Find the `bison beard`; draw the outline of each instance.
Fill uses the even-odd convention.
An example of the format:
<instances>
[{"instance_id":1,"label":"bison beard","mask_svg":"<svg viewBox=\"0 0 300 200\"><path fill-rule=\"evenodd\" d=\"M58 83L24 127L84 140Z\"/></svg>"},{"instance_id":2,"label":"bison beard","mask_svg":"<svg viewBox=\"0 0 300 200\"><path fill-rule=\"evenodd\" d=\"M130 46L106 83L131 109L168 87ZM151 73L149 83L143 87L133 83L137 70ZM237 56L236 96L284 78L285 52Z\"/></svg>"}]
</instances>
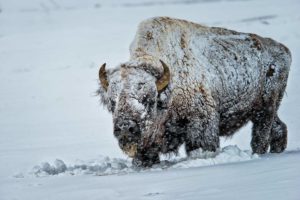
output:
<instances>
[{"instance_id":1,"label":"bison beard","mask_svg":"<svg viewBox=\"0 0 300 200\"><path fill-rule=\"evenodd\" d=\"M254 34L242 33L222 28L208 27L183 20L161 17L157 17L145 21L140 24L134 40L130 49L130 61L121 64L114 69L105 70L105 63L99 70L100 87L98 91L101 101L113 115L114 135L118 140L120 148L129 156L133 158L133 163L138 166L149 167L159 162L159 154L177 152L180 145L184 144L188 155L194 150L201 148L205 151L216 151L219 146L219 136L231 136L251 120L253 124L251 146L254 153L265 154L270 147L270 152L277 153L284 151L287 145L287 126L282 122L277 113L286 87L291 59L290 51L283 45L269 38L264 38Z\"/></svg>"}]
</instances>

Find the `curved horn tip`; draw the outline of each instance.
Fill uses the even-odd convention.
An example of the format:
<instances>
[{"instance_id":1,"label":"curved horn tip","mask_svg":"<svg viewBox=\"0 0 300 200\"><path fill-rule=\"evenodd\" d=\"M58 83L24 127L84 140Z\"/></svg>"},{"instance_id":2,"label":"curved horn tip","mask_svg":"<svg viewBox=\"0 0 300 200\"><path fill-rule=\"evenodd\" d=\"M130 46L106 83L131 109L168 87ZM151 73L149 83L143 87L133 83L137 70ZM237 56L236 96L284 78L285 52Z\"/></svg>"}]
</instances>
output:
<instances>
[{"instance_id":1,"label":"curved horn tip","mask_svg":"<svg viewBox=\"0 0 300 200\"><path fill-rule=\"evenodd\" d=\"M166 63L164 63L161 59L160 61L162 65L164 70L163 75L156 83L157 89L159 93L163 91L168 85L170 80L170 72L169 68Z\"/></svg>"},{"instance_id":2,"label":"curved horn tip","mask_svg":"<svg viewBox=\"0 0 300 200\"><path fill-rule=\"evenodd\" d=\"M105 70L106 64L107 63L103 63L101 67L100 68L100 69L104 68Z\"/></svg>"},{"instance_id":3,"label":"curved horn tip","mask_svg":"<svg viewBox=\"0 0 300 200\"><path fill-rule=\"evenodd\" d=\"M166 70L169 74L169 70L170 71L168 66L164 61L160 60L161 63L163 67L164 71L165 74Z\"/></svg>"},{"instance_id":4,"label":"curved horn tip","mask_svg":"<svg viewBox=\"0 0 300 200\"><path fill-rule=\"evenodd\" d=\"M102 86L105 90L106 92L107 90L107 89L109 85L108 81L107 80L107 74L105 69L106 65L106 63L105 63L100 67L99 72L99 79Z\"/></svg>"}]
</instances>

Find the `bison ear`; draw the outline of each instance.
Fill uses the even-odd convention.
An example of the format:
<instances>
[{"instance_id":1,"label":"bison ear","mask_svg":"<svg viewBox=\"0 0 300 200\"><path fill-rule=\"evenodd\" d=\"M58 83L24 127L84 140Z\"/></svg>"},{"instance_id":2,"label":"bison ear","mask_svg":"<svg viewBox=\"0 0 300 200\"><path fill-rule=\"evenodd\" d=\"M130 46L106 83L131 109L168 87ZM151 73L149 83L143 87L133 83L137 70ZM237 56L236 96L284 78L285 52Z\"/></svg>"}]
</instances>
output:
<instances>
[{"instance_id":1,"label":"bison ear","mask_svg":"<svg viewBox=\"0 0 300 200\"><path fill-rule=\"evenodd\" d=\"M164 70L163 75L158 81L157 79L156 85L158 93L162 92L168 85L170 80L170 71L168 66L161 60L160 61L162 65Z\"/></svg>"},{"instance_id":2,"label":"bison ear","mask_svg":"<svg viewBox=\"0 0 300 200\"><path fill-rule=\"evenodd\" d=\"M107 74L105 69L106 65L106 63L105 63L100 67L99 74L99 79L101 84L105 91L107 91L107 89L109 85L107 78Z\"/></svg>"}]
</instances>

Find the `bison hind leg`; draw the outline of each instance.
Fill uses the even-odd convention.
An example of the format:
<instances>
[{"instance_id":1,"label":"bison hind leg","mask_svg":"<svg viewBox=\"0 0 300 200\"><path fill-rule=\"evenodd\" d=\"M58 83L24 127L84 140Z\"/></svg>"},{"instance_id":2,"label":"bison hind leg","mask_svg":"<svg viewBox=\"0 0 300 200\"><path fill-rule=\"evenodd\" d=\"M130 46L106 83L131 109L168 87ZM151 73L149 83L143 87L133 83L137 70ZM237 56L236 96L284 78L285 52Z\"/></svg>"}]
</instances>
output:
<instances>
[{"instance_id":1,"label":"bison hind leg","mask_svg":"<svg viewBox=\"0 0 300 200\"><path fill-rule=\"evenodd\" d=\"M271 132L275 118L277 114L276 103L276 98L272 98L268 103L266 103L263 105L261 110L257 110L254 114L252 118L253 125L252 132L252 136L251 145L253 153L262 154L267 153L268 149L270 145L271 137Z\"/></svg>"},{"instance_id":2,"label":"bison hind leg","mask_svg":"<svg viewBox=\"0 0 300 200\"><path fill-rule=\"evenodd\" d=\"M270 150L271 153L279 153L283 152L286 148L287 144L287 136L288 132L287 131L287 127L285 123L281 121L277 115L276 115L272 125L271 133Z\"/></svg>"}]
</instances>

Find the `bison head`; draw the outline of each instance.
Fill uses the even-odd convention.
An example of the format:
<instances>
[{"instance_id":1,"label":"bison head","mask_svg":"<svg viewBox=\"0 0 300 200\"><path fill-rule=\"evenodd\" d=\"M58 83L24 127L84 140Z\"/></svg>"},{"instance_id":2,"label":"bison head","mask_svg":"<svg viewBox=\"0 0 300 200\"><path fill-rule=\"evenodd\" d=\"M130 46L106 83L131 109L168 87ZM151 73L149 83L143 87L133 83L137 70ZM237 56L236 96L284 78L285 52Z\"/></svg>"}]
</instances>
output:
<instances>
[{"instance_id":1,"label":"bison head","mask_svg":"<svg viewBox=\"0 0 300 200\"><path fill-rule=\"evenodd\" d=\"M102 65L99 71L100 86L99 93L100 94L102 103L107 106L108 110L112 113L113 117L114 131L114 135L118 140L120 148L129 156L135 158L142 145L142 141L143 135L147 133L151 128L151 124L154 123L157 111L157 95L164 90L168 85L170 77L170 72L168 67L164 62L160 61L160 71L151 66L144 63L136 64L124 64L113 70L105 70L106 63Z\"/></svg>"}]
</instances>

